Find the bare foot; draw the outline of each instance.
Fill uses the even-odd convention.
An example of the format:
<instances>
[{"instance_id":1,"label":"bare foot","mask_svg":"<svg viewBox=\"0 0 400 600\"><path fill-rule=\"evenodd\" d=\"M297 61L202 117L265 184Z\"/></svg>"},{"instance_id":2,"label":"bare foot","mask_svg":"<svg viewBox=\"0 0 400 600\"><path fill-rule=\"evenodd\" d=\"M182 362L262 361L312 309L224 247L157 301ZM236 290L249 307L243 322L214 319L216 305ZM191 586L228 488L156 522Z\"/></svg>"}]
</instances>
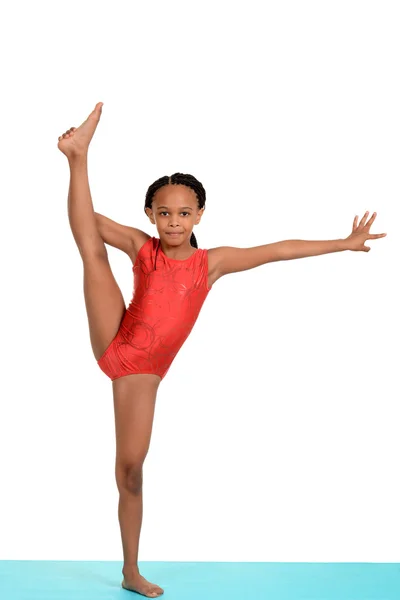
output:
<instances>
[{"instance_id":1,"label":"bare foot","mask_svg":"<svg viewBox=\"0 0 400 600\"><path fill-rule=\"evenodd\" d=\"M163 594L164 590L157 585L151 583L141 576L138 571L134 571L129 573L124 573L124 578L121 585L125 589L136 592L145 596L152 598L156 598Z\"/></svg>"},{"instance_id":2,"label":"bare foot","mask_svg":"<svg viewBox=\"0 0 400 600\"><path fill-rule=\"evenodd\" d=\"M91 140L99 122L102 110L103 103L99 102L95 107L86 120L77 128L73 127L58 137L58 149L62 152L69 158L86 154Z\"/></svg>"}]
</instances>

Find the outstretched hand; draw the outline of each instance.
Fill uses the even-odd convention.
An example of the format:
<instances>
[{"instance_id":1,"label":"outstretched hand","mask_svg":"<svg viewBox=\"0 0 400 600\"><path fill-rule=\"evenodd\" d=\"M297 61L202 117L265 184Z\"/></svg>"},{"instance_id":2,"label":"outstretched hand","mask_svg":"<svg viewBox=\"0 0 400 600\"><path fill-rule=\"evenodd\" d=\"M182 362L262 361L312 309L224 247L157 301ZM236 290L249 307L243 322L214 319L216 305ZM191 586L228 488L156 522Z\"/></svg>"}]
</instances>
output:
<instances>
[{"instance_id":1,"label":"outstretched hand","mask_svg":"<svg viewBox=\"0 0 400 600\"><path fill-rule=\"evenodd\" d=\"M357 251L369 252L371 248L364 245L367 239L377 239L386 236L386 233L376 234L370 234L370 228L376 217L377 212L373 214L367 223L367 219L369 212L367 211L362 218L359 224L357 225L358 216L354 217L352 233L345 239L346 243L346 249Z\"/></svg>"}]
</instances>

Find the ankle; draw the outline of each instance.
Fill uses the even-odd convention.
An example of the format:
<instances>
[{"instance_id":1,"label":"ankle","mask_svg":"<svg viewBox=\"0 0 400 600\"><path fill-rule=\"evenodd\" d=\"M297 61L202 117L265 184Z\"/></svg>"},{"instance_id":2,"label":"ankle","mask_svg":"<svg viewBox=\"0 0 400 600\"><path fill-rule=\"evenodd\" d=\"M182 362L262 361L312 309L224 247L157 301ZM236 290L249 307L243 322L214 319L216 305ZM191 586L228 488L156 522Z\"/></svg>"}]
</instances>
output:
<instances>
[{"instance_id":1,"label":"ankle","mask_svg":"<svg viewBox=\"0 0 400 600\"><path fill-rule=\"evenodd\" d=\"M83 166L83 167L87 168L88 164L88 157L87 153L83 153L79 154L74 154L67 157L68 159L69 165L71 169Z\"/></svg>"},{"instance_id":2,"label":"ankle","mask_svg":"<svg viewBox=\"0 0 400 600\"><path fill-rule=\"evenodd\" d=\"M139 569L137 564L128 565L124 565L122 570L123 576L135 574L139 573Z\"/></svg>"}]
</instances>

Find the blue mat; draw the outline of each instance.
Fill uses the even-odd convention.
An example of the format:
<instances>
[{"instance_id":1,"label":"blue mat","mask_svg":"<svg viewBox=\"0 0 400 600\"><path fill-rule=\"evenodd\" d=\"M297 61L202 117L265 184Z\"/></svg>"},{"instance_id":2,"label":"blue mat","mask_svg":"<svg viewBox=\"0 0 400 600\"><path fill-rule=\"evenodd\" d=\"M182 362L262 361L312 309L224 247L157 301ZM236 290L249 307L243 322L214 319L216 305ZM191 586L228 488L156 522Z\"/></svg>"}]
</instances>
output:
<instances>
[{"instance_id":1,"label":"blue mat","mask_svg":"<svg viewBox=\"0 0 400 600\"><path fill-rule=\"evenodd\" d=\"M140 574L165 590L161 598L179 600L248 600L253 598L269 600L400 600L400 563L277 563L245 562L155 562L139 561ZM0 561L0 600L104 600L145 598L145 596L121 588L122 574L122 561Z\"/></svg>"}]
</instances>

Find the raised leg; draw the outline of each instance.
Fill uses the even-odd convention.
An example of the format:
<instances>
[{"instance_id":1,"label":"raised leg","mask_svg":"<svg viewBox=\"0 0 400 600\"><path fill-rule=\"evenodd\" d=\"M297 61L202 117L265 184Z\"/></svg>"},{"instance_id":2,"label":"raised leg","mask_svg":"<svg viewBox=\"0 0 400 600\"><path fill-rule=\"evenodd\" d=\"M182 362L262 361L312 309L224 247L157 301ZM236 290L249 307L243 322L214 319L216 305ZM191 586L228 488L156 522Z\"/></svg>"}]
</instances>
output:
<instances>
[{"instance_id":1,"label":"raised leg","mask_svg":"<svg viewBox=\"0 0 400 600\"><path fill-rule=\"evenodd\" d=\"M114 404L116 435L116 456L115 473L119 496L118 516L120 525L124 559L123 573L124 579L122 583L123 587L149 597L157 597L163 593L163 589L156 585L149 582L140 575L138 567L138 550L143 511L143 497L142 493L143 471L143 464L149 448L153 422L157 391L161 378L155 375L135 374L122 377L113 381Z\"/></svg>"},{"instance_id":2,"label":"raised leg","mask_svg":"<svg viewBox=\"0 0 400 600\"><path fill-rule=\"evenodd\" d=\"M98 125L102 110L102 103L98 102L88 117L78 128L73 127L58 137L58 148L68 159L70 170L70 182L68 200L68 213L71 229L83 261L84 273L84 294L89 326L90 337L95 359L99 359L116 334L126 308L121 292L112 273L108 260L107 250L98 230L89 187L87 163L89 145Z\"/></svg>"},{"instance_id":3,"label":"raised leg","mask_svg":"<svg viewBox=\"0 0 400 600\"><path fill-rule=\"evenodd\" d=\"M71 229L83 261L84 277L84 295L88 321L91 344L95 358L99 359L117 333L126 308L122 294L112 272L108 259L107 250L98 230L89 187L87 163L87 154L69 160L70 170L70 183L68 199L68 212Z\"/></svg>"}]
</instances>

